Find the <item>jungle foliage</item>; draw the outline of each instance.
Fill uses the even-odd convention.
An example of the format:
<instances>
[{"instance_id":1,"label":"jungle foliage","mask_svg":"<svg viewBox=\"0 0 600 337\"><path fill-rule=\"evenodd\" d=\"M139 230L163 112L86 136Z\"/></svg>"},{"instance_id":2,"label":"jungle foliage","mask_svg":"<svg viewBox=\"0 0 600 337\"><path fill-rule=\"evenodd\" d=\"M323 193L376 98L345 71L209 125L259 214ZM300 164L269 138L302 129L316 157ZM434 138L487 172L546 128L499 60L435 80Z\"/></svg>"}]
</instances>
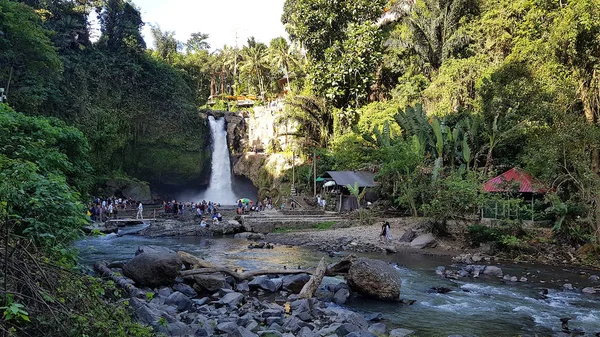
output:
<instances>
[{"instance_id":1,"label":"jungle foliage","mask_svg":"<svg viewBox=\"0 0 600 337\"><path fill-rule=\"evenodd\" d=\"M306 75L303 90L289 101L322 100L319 106L289 104L286 117L304 116L297 132L299 149L309 155L317 147L323 148L319 176L326 170L367 169L376 171L380 192L408 214L429 216L435 223L476 216L478 208L498 197L480 192L481 183L515 166L524 169L546 183L548 191L543 209L537 209L538 215L552 222L556 240L579 245L600 240L600 169L599 82L600 3L596 0L561 1L422 0L416 1L390 0L386 4L375 2L329 2L317 0L286 0L282 19L293 42L300 43L306 50ZM358 50L328 59L328 54L351 45L365 47L369 52L368 58ZM326 119L334 122L325 138L319 126ZM359 71L360 77L346 77L347 71ZM361 7L360 15L352 14L356 6Z\"/></svg>"}]
</instances>

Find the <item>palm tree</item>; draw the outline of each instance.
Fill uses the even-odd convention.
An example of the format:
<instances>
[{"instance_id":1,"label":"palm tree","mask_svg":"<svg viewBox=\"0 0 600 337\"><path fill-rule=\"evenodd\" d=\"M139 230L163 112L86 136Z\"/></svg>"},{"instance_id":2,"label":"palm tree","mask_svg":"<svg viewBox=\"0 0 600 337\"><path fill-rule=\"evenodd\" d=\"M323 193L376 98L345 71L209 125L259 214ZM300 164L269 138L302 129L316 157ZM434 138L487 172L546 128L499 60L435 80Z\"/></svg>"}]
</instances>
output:
<instances>
[{"instance_id":1,"label":"palm tree","mask_svg":"<svg viewBox=\"0 0 600 337\"><path fill-rule=\"evenodd\" d=\"M316 146L322 147L326 146L330 136L333 132L333 116L329 108L323 99L315 97L303 96L296 96L288 100L288 101L282 114L277 117L276 123L280 125L290 122L296 123L296 130L291 134L304 139L304 146L308 148Z\"/></svg>"},{"instance_id":2,"label":"palm tree","mask_svg":"<svg viewBox=\"0 0 600 337\"><path fill-rule=\"evenodd\" d=\"M242 63L240 67L240 70L245 73L256 78L259 86L260 94L264 93L263 77L265 72L269 66L267 48L264 44L255 42L253 38L248 40L248 45L243 48L241 52L242 59Z\"/></svg>"},{"instance_id":3,"label":"palm tree","mask_svg":"<svg viewBox=\"0 0 600 337\"><path fill-rule=\"evenodd\" d=\"M478 11L477 1L473 0L424 0L421 4L417 4L411 7L410 11L404 19L410 33L410 38L402 41L392 40L387 43L390 47L399 46L412 50L419 56L422 69L429 77L438 70L446 59L457 55L465 49L470 42L469 37L459 29L462 18Z\"/></svg>"},{"instance_id":4,"label":"palm tree","mask_svg":"<svg viewBox=\"0 0 600 337\"><path fill-rule=\"evenodd\" d=\"M293 55L290 51L290 46L287 42L285 38L279 37L272 40L270 44L270 55L272 60L276 66L283 70L287 81L287 90L290 91L289 68L297 63L297 62Z\"/></svg>"}]
</instances>

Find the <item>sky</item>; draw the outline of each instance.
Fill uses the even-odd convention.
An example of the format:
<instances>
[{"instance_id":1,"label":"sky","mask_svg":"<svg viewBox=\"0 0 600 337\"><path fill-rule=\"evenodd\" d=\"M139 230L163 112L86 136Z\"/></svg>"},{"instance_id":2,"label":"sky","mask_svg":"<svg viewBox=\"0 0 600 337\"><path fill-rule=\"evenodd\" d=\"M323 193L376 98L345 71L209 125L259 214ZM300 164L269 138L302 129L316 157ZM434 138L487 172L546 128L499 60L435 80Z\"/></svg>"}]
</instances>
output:
<instances>
[{"instance_id":1,"label":"sky","mask_svg":"<svg viewBox=\"0 0 600 337\"><path fill-rule=\"evenodd\" d=\"M193 32L200 32L209 34L208 42L211 46L211 50L221 48L226 44L230 46L236 46L236 31L238 47L246 44L247 38L253 36L259 41L268 44L272 38L281 36L288 37L281 22L284 0L132 0L141 11L142 19L146 24L142 31L147 46L153 48L153 41L150 31L150 24L154 25L158 24L163 31L175 31L177 40L185 43Z\"/></svg>"}]
</instances>

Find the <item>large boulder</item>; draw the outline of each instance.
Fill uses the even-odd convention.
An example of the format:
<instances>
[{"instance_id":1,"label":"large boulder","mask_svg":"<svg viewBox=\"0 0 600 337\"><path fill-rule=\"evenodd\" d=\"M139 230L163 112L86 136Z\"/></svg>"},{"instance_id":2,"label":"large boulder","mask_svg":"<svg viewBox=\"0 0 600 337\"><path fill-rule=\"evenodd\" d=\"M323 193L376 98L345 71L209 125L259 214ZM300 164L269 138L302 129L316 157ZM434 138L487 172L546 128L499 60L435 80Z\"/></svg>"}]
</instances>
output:
<instances>
[{"instance_id":1,"label":"large boulder","mask_svg":"<svg viewBox=\"0 0 600 337\"><path fill-rule=\"evenodd\" d=\"M173 284L181 269L182 265L181 258L175 253L144 252L136 256L127 263L123 268L123 274L127 277L131 278L138 286L143 286L154 287Z\"/></svg>"},{"instance_id":2,"label":"large boulder","mask_svg":"<svg viewBox=\"0 0 600 337\"><path fill-rule=\"evenodd\" d=\"M437 243L432 233L428 233L420 235L411 241L410 245L414 248L421 249L430 247L434 247L438 244Z\"/></svg>"},{"instance_id":3,"label":"large boulder","mask_svg":"<svg viewBox=\"0 0 600 337\"><path fill-rule=\"evenodd\" d=\"M383 261L364 258L358 258L352 264L346 276L346 281L352 290L367 296L377 299L391 301L399 301L401 285L401 278L399 273L394 267Z\"/></svg>"},{"instance_id":4,"label":"large boulder","mask_svg":"<svg viewBox=\"0 0 600 337\"><path fill-rule=\"evenodd\" d=\"M283 288L294 293L299 293L303 287L310 279L310 275L306 274L299 274L295 275L287 275L283 277Z\"/></svg>"},{"instance_id":5,"label":"large boulder","mask_svg":"<svg viewBox=\"0 0 600 337\"><path fill-rule=\"evenodd\" d=\"M209 227L212 232L218 234L231 234L238 233L244 231L244 228L238 221L234 220L224 220L226 221L222 221L217 224L213 224Z\"/></svg>"},{"instance_id":6,"label":"large boulder","mask_svg":"<svg viewBox=\"0 0 600 337\"><path fill-rule=\"evenodd\" d=\"M223 275L219 274L201 274L199 275L194 275L195 287L198 287L202 292L202 290L210 292L215 292L222 288L226 287L226 279Z\"/></svg>"},{"instance_id":7,"label":"large boulder","mask_svg":"<svg viewBox=\"0 0 600 337\"><path fill-rule=\"evenodd\" d=\"M260 276L255 278L247 284L251 290L256 290L260 289L268 291L273 292L277 291L278 289L277 285L266 276Z\"/></svg>"}]
</instances>

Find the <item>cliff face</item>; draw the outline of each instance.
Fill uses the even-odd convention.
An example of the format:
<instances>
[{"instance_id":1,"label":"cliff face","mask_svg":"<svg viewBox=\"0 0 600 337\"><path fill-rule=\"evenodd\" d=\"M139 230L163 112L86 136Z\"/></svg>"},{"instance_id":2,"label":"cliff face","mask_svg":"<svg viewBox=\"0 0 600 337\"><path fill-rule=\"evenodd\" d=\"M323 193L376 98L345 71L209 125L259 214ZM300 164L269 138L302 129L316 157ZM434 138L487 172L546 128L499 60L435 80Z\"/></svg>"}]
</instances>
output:
<instances>
[{"instance_id":1,"label":"cliff face","mask_svg":"<svg viewBox=\"0 0 600 337\"><path fill-rule=\"evenodd\" d=\"M248 142L248 126L244 116L248 113L244 111L240 112L233 112L217 110L204 110L200 112L200 118L206 119L211 115L217 119L220 118L225 118L227 131L227 140L231 156L236 157L245 152Z\"/></svg>"},{"instance_id":2,"label":"cliff face","mask_svg":"<svg viewBox=\"0 0 600 337\"><path fill-rule=\"evenodd\" d=\"M261 189L284 189L284 182L287 180L285 174L287 171L291 170L291 165L290 158L283 154L263 154L245 153L239 157L235 163L233 168L236 175L242 175L250 179L260 192Z\"/></svg>"},{"instance_id":3,"label":"cliff face","mask_svg":"<svg viewBox=\"0 0 600 337\"><path fill-rule=\"evenodd\" d=\"M247 144L248 135L247 124L245 120L241 114L230 112L225 112L224 117L226 122L227 130L227 139L230 150L232 156L240 155L245 152Z\"/></svg>"}]
</instances>

